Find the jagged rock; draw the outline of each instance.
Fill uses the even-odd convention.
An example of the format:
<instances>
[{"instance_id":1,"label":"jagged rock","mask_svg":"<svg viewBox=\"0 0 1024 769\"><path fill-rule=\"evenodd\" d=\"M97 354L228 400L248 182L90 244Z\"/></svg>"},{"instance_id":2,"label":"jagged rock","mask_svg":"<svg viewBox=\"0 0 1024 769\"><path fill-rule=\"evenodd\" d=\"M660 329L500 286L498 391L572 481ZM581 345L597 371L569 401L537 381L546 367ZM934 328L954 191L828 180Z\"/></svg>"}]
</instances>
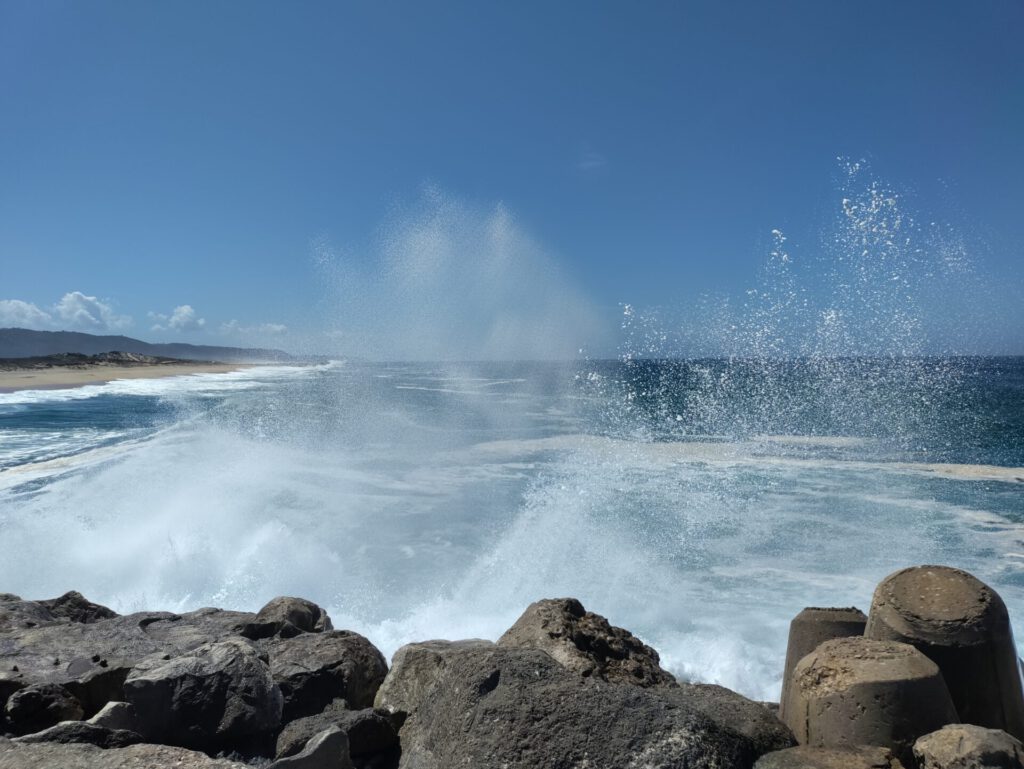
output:
<instances>
[{"instance_id":1,"label":"jagged rock","mask_svg":"<svg viewBox=\"0 0 1024 769\"><path fill-rule=\"evenodd\" d=\"M130 703L114 701L106 704L101 710L88 720L88 723L110 729L137 731L137 719L134 708Z\"/></svg>"},{"instance_id":2,"label":"jagged rock","mask_svg":"<svg viewBox=\"0 0 1024 769\"><path fill-rule=\"evenodd\" d=\"M149 744L139 744L124 748L104 749L92 745L77 743L66 744L56 743L17 743L0 738L0 769L154 769L168 767L179 769L252 769L246 764L223 759L214 759L204 754L175 747Z\"/></svg>"},{"instance_id":3,"label":"jagged rock","mask_svg":"<svg viewBox=\"0 0 1024 769\"><path fill-rule=\"evenodd\" d=\"M143 742L142 737L134 731L107 728L82 721L64 721L56 725L35 733L13 739L14 743L41 743L45 742L64 743L82 743L94 745L103 748L119 748Z\"/></svg>"},{"instance_id":4,"label":"jagged rock","mask_svg":"<svg viewBox=\"0 0 1024 769\"><path fill-rule=\"evenodd\" d=\"M10 729L18 734L27 734L46 729L62 721L77 720L83 717L83 709L77 699L64 687L56 684L40 684L28 686L15 692L8 700L5 707L5 715Z\"/></svg>"},{"instance_id":5,"label":"jagged rock","mask_svg":"<svg viewBox=\"0 0 1024 769\"><path fill-rule=\"evenodd\" d=\"M904 769L903 764L893 756L888 748L877 746L859 746L847 748L827 748L800 746L766 754L756 762L755 769Z\"/></svg>"},{"instance_id":6,"label":"jagged rock","mask_svg":"<svg viewBox=\"0 0 1024 769\"><path fill-rule=\"evenodd\" d=\"M670 684L675 681L673 676L661 668L658 653L638 639L627 630L613 626L602 616L585 610L581 603L573 598L541 600L531 604L515 623L498 641L498 645L543 649L565 667L586 676L594 675L610 682L648 686Z\"/></svg>"},{"instance_id":7,"label":"jagged rock","mask_svg":"<svg viewBox=\"0 0 1024 769\"><path fill-rule=\"evenodd\" d=\"M790 730L784 726L776 714L759 703L750 700L724 687L710 684L678 684L674 689L686 698L687 702L717 723L725 725L751 740L758 754L781 750L794 744Z\"/></svg>"},{"instance_id":8,"label":"jagged rock","mask_svg":"<svg viewBox=\"0 0 1024 769\"><path fill-rule=\"evenodd\" d=\"M404 667L416 676L433 664L435 673L430 684L422 677L415 687L404 690L420 692L401 730L401 766L405 769L448 769L454 766L548 769L589 766L625 767L630 766L749 769L767 745L779 748L795 744L788 730L776 720L773 735L761 734L758 742L742 733L756 710L769 720L772 716L760 706L735 694L736 709L722 706L723 692L699 692L687 687L641 687L610 684L598 678L583 678L538 649L473 645L468 648L435 650L419 656L421 664ZM716 708L704 713L701 695L713 700Z\"/></svg>"},{"instance_id":9,"label":"jagged rock","mask_svg":"<svg viewBox=\"0 0 1024 769\"><path fill-rule=\"evenodd\" d=\"M227 748L245 750L276 730L281 721L282 701L281 691L271 677L269 667L247 640L237 638L205 645L176 657L165 659L165 655L154 655L145 659L133 668L124 685L125 700L132 704L136 712L141 733L150 741L210 751Z\"/></svg>"},{"instance_id":10,"label":"jagged rock","mask_svg":"<svg viewBox=\"0 0 1024 769\"><path fill-rule=\"evenodd\" d=\"M349 757L349 745L345 733L336 727L332 727L319 733L310 739L302 751L295 755L274 761L266 769L354 769Z\"/></svg>"},{"instance_id":11,"label":"jagged rock","mask_svg":"<svg viewBox=\"0 0 1024 769\"><path fill-rule=\"evenodd\" d=\"M90 602L79 593L75 591L70 591L55 599L41 600L37 602L49 610L54 616L65 618L73 622L84 623L92 623L102 619L109 619L119 616L116 612L104 606Z\"/></svg>"},{"instance_id":12,"label":"jagged rock","mask_svg":"<svg viewBox=\"0 0 1024 769\"><path fill-rule=\"evenodd\" d=\"M289 597L278 597L273 599L260 609L255 618L241 629L241 635L254 640L273 637L288 638L307 632L323 632L333 630L333 625L325 610L314 603L301 598Z\"/></svg>"},{"instance_id":13,"label":"jagged rock","mask_svg":"<svg viewBox=\"0 0 1024 769\"><path fill-rule=\"evenodd\" d=\"M955 724L946 726L917 740L913 747L913 752L918 764L918 769L1024 769L1024 746L1020 741L1001 730L965 724Z\"/></svg>"},{"instance_id":14,"label":"jagged rock","mask_svg":"<svg viewBox=\"0 0 1024 769\"><path fill-rule=\"evenodd\" d=\"M14 594L2 593L0 597L0 632L10 629L19 628L29 628L58 621L56 616L48 609L37 602L24 600Z\"/></svg>"},{"instance_id":15,"label":"jagged rock","mask_svg":"<svg viewBox=\"0 0 1024 769\"><path fill-rule=\"evenodd\" d=\"M203 609L181 615L164 612L145 612L84 623L55 620L46 625L0 629L0 703L16 690L35 683L54 683L64 685L81 703L87 716L93 715L108 702L123 700L123 683L131 668L142 659L156 653L175 655L209 642L237 636L238 629L256 615L250 613L230 612L214 609Z\"/></svg>"},{"instance_id":16,"label":"jagged rock","mask_svg":"<svg viewBox=\"0 0 1024 769\"><path fill-rule=\"evenodd\" d=\"M449 660L469 651L492 650L495 646L494 642L478 639L456 641L434 640L405 645L397 650L392 659L392 666L374 698L374 706L400 716L406 715L414 711L430 688L441 674Z\"/></svg>"},{"instance_id":17,"label":"jagged rock","mask_svg":"<svg viewBox=\"0 0 1024 769\"><path fill-rule=\"evenodd\" d=\"M278 737L276 754L279 758L297 754L313 736L328 728L336 727L345 732L349 742L349 755L356 769L373 769L397 766L400 749L398 734L390 716L383 711L368 709L354 711L345 709L343 701L336 701L322 713L298 719L287 724Z\"/></svg>"},{"instance_id":18,"label":"jagged rock","mask_svg":"<svg viewBox=\"0 0 1024 769\"><path fill-rule=\"evenodd\" d=\"M354 708L371 707L375 695L387 672L386 662L382 654L364 637L354 632L341 630L302 634L292 638L273 641L267 647L274 681L279 685L284 696L284 722L321 712L333 699L343 698Z\"/></svg>"}]
</instances>

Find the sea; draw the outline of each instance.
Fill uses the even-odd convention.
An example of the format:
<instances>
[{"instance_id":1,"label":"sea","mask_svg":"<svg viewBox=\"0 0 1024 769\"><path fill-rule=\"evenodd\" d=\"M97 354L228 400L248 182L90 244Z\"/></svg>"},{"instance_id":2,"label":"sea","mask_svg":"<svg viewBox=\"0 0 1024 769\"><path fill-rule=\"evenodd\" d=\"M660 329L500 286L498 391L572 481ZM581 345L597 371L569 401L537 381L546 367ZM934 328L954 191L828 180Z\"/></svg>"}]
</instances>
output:
<instances>
[{"instance_id":1,"label":"sea","mask_svg":"<svg viewBox=\"0 0 1024 769\"><path fill-rule=\"evenodd\" d=\"M359 631L390 655L403 643L434 638L498 638L535 599L571 596L659 650L663 666L684 679L721 683L754 699L778 699L789 622L804 606L856 606L866 611L878 580L905 566L939 563L965 568L997 589L1008 606L1018 640L1024 639L1024 357L835 357L802 358L617 359L548 363L377 363L349 359L307 366L263 366L238 371L0 394L0 591L44 599L73 589L122 613L143 610L185 611L207 606L254 610L276 595L304 596L327 608L336 627Z\"/></svg>"}]
</instances>

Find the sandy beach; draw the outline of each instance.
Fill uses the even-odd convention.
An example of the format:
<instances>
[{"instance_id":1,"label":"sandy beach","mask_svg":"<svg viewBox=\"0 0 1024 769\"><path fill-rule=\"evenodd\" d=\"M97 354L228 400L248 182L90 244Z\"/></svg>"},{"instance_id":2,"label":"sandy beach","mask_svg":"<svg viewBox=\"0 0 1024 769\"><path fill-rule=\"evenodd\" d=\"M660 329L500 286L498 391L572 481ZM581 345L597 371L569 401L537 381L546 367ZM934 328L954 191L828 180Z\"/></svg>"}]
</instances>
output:
<instances>
[{"instance_id":1,"label":"sandy beach","mask_svg":"<svg viewBox=\"0 0 1024 769\"><path fill-rule=\"evenodd\" d=\"M9 392L28 389L61 389L102 383L120 379L133 379L156 378L203 373L224 373L248 368L252 364L237 364L190 362L130 365L110 365L94 364L82 366L69 366L0 370L0 392Z\"/></svg>"}]
</instances>

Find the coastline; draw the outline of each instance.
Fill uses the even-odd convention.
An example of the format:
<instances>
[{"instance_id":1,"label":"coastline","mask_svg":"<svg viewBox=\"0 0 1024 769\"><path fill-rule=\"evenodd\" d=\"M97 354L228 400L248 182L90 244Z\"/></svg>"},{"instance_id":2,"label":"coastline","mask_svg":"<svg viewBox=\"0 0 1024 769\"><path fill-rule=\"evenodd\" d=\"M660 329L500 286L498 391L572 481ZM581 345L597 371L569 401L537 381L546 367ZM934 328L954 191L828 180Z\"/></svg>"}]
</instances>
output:
<instances>
[{"instance_id":1,"label":"coastline","mask_svg":"<svg viewBox=\"0 0 1024 769\"><path fill-rule=\"evenodd\" d=\"M250 368L257 364L218 363L210 362L170 362L164 363L125 365L88 364L83 366L67 367L25 368L6 370L0 370L0 393L9 393L23 390L76 388L124 379L145 379L205 373L226 373Z\"/></svg>"}]
</instances>

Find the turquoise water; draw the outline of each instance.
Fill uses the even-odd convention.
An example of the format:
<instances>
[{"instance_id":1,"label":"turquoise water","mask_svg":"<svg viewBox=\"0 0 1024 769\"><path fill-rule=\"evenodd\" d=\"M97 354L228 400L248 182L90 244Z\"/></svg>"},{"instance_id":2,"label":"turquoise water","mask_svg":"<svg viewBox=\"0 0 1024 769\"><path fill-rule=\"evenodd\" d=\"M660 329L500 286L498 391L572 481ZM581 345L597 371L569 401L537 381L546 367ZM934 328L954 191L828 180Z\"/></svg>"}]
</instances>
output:
<instances>
[{"instance_id":1,"label":"turquoise water","mask_svg":"<svg viewBox=\"0 0 1024 769\"><path fill-rule=\"evenodd\" d=\"M898 567L936 561L966 567L1001 590L1021 638L1024 627L1024 358L823 359L784 361L744 360L589 362L570 364L376 364L344 362L309 368L259 368L228 374L127 381L76 389L0 394L0 590L41 598L76 589L119 610L196 608L207 604L253 609L278 593L304 595L328 607L337 625L365 632L389 655L401 642L432 637L496 637L536 598L571 594L660 649L666 667L683 676L719 682L757 698L777 697L788 620L805 605L857 605L867 610L874 583Z\"/></svg>"}]
</instances>

